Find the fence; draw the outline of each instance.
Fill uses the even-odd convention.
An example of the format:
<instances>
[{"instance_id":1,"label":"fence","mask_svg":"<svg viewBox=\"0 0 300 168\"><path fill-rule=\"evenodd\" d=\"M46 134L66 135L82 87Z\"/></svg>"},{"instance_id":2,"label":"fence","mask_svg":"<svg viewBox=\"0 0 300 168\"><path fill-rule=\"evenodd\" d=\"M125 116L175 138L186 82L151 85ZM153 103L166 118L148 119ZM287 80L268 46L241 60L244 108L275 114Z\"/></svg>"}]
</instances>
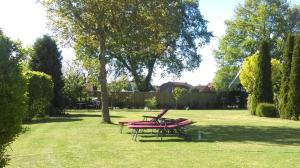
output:
<instances>
[{"instance_id":1,"label":"fence","mask_svg":"<svg viewBox=\"0 0 300 168\"><path fill-rule=\"evenodd\" d=\"M246 108L246 100L247 96L245 92L231 91L233 92L210 92L188 93L184 94L178 101L178 108L183 109L181 108L200 109L214 109L237 108ZM173 97L172 93L166 92L111 92L109 101L111 107L128 108L145 108L145 100L156 96L157 102L157 108L161 108L166 106L171 107L175 107L176 105L175 101ZM101 93L98 93L99 100Z\"/></svg>"}]
</instances>

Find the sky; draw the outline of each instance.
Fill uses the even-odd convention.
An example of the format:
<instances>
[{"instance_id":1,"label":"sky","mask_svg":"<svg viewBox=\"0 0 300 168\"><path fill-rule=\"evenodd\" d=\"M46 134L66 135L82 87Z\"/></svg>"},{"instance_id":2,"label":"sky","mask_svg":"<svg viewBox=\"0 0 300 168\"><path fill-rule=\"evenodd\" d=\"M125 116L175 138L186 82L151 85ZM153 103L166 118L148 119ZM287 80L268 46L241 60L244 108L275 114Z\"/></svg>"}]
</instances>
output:
<instances>
[{"instance_id":1,"label":"sky","mask_svg":"<svg viewBox=\"0 0 300 168\"><path fill-rule=\"evenodd\" d=\"M199 5L199 9L205 20L208 20L208 30L212 32L215 37L211 38L211 43L198 50L202 56L202 61L199 68L191 72L183 72L181 78L165 77L161 78L159 71L153 77L152 83L155 85L160 85L163 83L170 81L175 81L186 82L193 85L204 85L210 83L213 79L215 73L218 69L212 53L212 49L217 49L219 40L225 33L226 27L224 23L225 19L232 19L234 15L234 10L237 5L244 2L244 0L200 0ZM35 2L38 0L0 0L0 27L7 36L14 40L20 40L24 46L31 46L37 38L45 34L52 34L50 30L47 27L47 22L46 13L42 5ZM60 46L62 53L64 62L69 61L75 58L73 50L70 48L63 48ZM293 0L292 3L300 4L300 0Z\"/></svg>"}]
</instances>

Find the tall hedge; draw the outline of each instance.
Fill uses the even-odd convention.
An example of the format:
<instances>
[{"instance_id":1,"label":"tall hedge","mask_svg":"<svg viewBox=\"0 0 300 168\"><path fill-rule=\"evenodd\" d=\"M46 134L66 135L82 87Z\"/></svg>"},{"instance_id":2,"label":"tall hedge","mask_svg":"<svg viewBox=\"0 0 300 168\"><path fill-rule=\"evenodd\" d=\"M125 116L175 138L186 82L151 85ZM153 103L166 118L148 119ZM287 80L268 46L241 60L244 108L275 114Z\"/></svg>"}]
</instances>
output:
<instances>
[{"instance_id":1,"label":"tall hedge","mask_svg":"<svg viewBox=\"0 0 300 168\"><path fill-rule=\"evenodd\" d=\"M45 116L46 113L49 114L49 106L53 97L54 92L53 91L53 82L51 76L46 74L42 72L34 71L26 71L24 75L27 80L28 92L28 108L24 117L25 121L30 121L32 118L36 116L41 117Z\"/></svg>"},{"instance_id":2,"label":"tall hedge","mask_svg":"<svg viewBox=\"0 0 300 168\"><path fill-rule=\"evenodd\" d=\"M294 35L293 37L290 33L285 43L284 51L283 52L283 62L282 77L281 81L278 106L279 110L279 114L281 118L286 119L291 118L291 115L289 111L287 111L286 107L288 103L289 82L291 67L292 58L294 45Z\"/></svg>"},{"instance_id":3,"label":"tall hedge","mask_svg":"<svg viewBox=\"0 0 300 168\"><path fill-rule=\"evenodd\" d=\"M18 60L20 54L16 45L8 38L3 35L0 35L0 167L4 167L7 163L9 157L5 154L6 148L16 137L21 130L21 124L23 113L26 109L26 95L25 97L26 88L25 81L21 73L21 69L19 63L19 58Z\"/></svg>"},{"instance_id":4,"label":"tall hedge","mask_svg":"<svg viewBox=\"0 0 300 168\"><path fill-rule=\"evenodd\" d=\"M271 72L271 59L269 47L267 41L263 40L260 45L259 51L258 62L258 68L256 76L256 80L254 84L254 88L252 96L253 96L251 101L253 110L255 110L257 105L260 103L272 103L273 101L272 83ZM254 111L250 113L254 114Z\"/></svg>"},{"instance_id":5,"label":"tall hedge","mask_svg":"<svg viewBox=\"0 0 300 168\"><path fill-rule=\"evenodd\" d=\"M273 97L271 71L271 59L269 46L267 41L263 40L261 44L260 45L258 61L258 73L257 88L258 92L257 97L259 103L273 103Z\"/></svg>"},{"instance_id":6,"label":"tall hedge","mask_svg":"<svg viewBox=\"0 0 300 168\"><path fill-rule=\"evenodd\" d=\"M286 112L289 113L287 116L291 116L291 119L298 120L299 120L300 108L300 37L298 34L295 38L294 45L293 53L292 57L291 70L289 82L288 102L288 104Z\"/></svg>"},{"instance_id":7,"label":"tall hedge","mask_svg":"<svg viewBox=\"0 0 300 168\"><path fill-rule=\"evenodd\" d=\"M62 67L62 62L61 64L62 58L61 53L58 48L56 43L50 36L44 35L43 37L36 40L33 47L34 51L30 61L29 64L31 70L43 72L51 76L54 83L54 96L52 100L52 109L49 114L53 116L61 114L64 107L63 90L64 83L61 69Z\"/></svg>"}]
</instances>

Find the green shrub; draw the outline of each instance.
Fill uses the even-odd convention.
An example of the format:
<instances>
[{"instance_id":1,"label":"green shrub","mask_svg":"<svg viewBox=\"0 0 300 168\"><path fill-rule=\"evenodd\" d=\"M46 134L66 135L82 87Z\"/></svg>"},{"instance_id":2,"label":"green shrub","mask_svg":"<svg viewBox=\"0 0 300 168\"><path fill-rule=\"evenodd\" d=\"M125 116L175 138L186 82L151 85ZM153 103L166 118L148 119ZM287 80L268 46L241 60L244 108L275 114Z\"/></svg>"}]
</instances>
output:
<instances>
[{"instance_id":1,"label":"green shrub","mask_svg":"<svg viewBox=\"0 0 300 168\"><path fill-rule=\"evenodd\" d=\"M26 94L25 96L26 88L25 80L21 73L21 69L19 63L20 53L17 45L15 44L8 38L3 35L0 35L0 167L4 167L7 163L9 157L5 154L6 148L16 137L21 130L21 124L23 113L26 109Z\"/></svg>"},{"instance_id":2,"label":"green shrub","mask_svg":"<svg viewBox=\"0 0 300 168\"><path fill-rule=\"evenodd\" d=\"M278 112L274 104L264 103L259 103L257 106L256 111L256 115L257 115L261 117L276 117L278 116Z\"/></svg>"},{"instance_id":3,"label":"green shrub","mask_svg":"<svg viewBox=\"0 0 300 168\"><path fill-rule=\"evenodd\" d=\"M50 76L42 72L34 71L28 71L24 74L27 81L28 85L28 108L24 117L24 120L29 121L34 117L36 116L40 117L44 117L46 113L48 110L50 104L53 97L54 92L53 88L53 84L52 80Z\"/></svg>"},{"instance_id":4,"label":"green shrub","mask_svg":"<svg viewBox=\"0 0 300 168\"><path fill-rule=\"evenodd\" d=\"M153 98L146 99L145 102L146 106L151 109L155 109L157 104L157 102L156 97L151 97Z\"/></svg>"},{"instance_id":5,"label":"green shrub","mask_svg":"<svg viewBox=\"0 0 300 168\"><path fill-rule=\"evenodd\" d=\"M254 95L250 94L248 96L247 103L247 107L250 112L251 115L256 115L256 111L257 103L256 98L255 100Z\"/></svg>"}]
</instances>

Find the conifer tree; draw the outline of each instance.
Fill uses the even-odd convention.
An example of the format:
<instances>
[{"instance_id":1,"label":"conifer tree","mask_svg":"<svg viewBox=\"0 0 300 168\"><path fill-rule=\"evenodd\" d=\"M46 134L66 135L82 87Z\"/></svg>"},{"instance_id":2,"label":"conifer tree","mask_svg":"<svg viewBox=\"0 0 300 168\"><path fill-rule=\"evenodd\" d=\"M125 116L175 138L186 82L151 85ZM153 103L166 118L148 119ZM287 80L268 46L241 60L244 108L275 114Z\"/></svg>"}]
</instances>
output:
<instances>
[{"instance_id":1,"label":"conifer tree","mask_svg":"<svg viewBox=\"0 0 300 168\"><path fill-rule=\"evenodd\" d=\"M256 85L254 93L254 97L256 100L257 104L260 103L272 103L273 101L272 83L271 78L271 61L270 52L267 41L263 40L260 45L259 55L258 60L258 68Z\"/></svg>"},{"instance_id":2,"label":"conifer tree","mask_svg":"<svg viewBox=\"0 0 300 168\"><path fill-rule=\"evenodd\" d=\"M299 120L300 108L300 63L300 37L298 34L295 38L294 43L293 55L292 56L291 71L289 81L289 82L288 103L286 112L290 114L286 115L292 117L287 119L290 119Z\"/></svg>"},{"instance_id":3,"label":"conifer tree","mask_svg":"<svg viewBox=\"0 0 300 168\"><path fill-rule=\"evenodd\" d=\"M45 35L41 38L37 39L33 46L34 50L34 52L31 58L29 65L31 69L31 70L43 72L51 76L54 84L54 96L52 100L52 104L51 108L49 112L49 115L53 116L58 115L62 112L64 104L63 103L63 97L62 93L64 84L63 82L62 75L62 70L61 72L62 64L61 65L62 58L61 53L58 48L56 42L49 36Z\"/></svg>"},{"instance_id":4,"label":"conifer tree","mask_svg":"<svg viewBox=\"0 0 300 168\"><path fill-rule=\"evenodd\" d=\"M289 80L291 68L292 57L293 53L294 41L294 36L293 36L290 34L289 34L287 39L285 45L283 53L283 66L281 83L280 87L279 100L278 109L279 107L279 113L281 118L286 119L291 117L289 112L288 112L286 108L288 101L289 84Z\"/></svg>"}]
</instances>

